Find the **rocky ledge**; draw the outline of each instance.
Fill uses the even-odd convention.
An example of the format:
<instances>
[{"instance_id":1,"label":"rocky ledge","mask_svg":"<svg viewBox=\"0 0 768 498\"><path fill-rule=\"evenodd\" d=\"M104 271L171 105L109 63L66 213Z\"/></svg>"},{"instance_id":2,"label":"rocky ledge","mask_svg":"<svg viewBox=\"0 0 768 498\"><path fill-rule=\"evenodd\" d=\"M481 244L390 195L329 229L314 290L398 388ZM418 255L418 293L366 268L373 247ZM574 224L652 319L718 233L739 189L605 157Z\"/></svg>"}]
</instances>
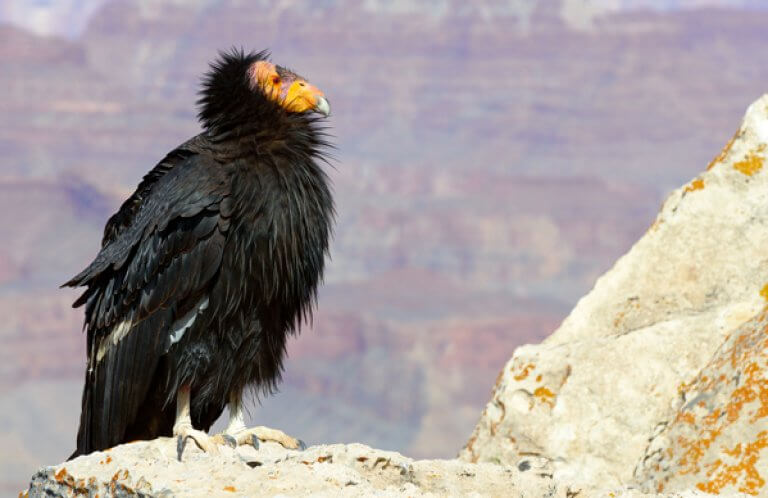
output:
<instances>
[{"instance_id":1,"label":"rocky ledge","mask_svg":"<svg viewBox=\"0 0 768 498\"><path fill-rule=\"evenodd\" d=\"M57 466L41 469L32 479L28 496L201 496L397 496L458 495L501 496L526 490L536 496L556 496L556 489L548 469L539 467L532 461L518 469L488 463L472 464L454 460L429 460L415 461L397 453L373 449L360 444L315 446L303 451L286 450L274 443L262 443L258 451L249 446L233 449L224 447L219 455L208 455L195 448L187 448L182 462L176 460L176 442L168 437L155 440L122 445L107 451L94 453Z\"/></svg>"},{"instance_id":2,"label":"rocky ledge","mask_svg":"<svg viewBox=\"0 0 768 498\"><path fill-rule=\"evenodd\" d=\"M580 495L580 490L555 481L549 463L541 458L522 459L517 466L503 466L491 463L469 463L458 460L413 460L398 453L374 449L360 444L314 446L302 451L286 450L274 443L262 443L258 451L251 447L223 448L219 455L208 455L194 447L186 449L182 463L177 460L175 439L161 438L156 440L131 443L102 452L96 452L59 465L41 469L32 478L29 489L21 495L32 497L73 497L77 496L158 497L263 496L376 496L380 497L463 496L513 496L567 498ZM638 497L647 496L637 489L625 487L604 490L588 496L617 496ZM695 492L667 496L698 496Z\"/></svg>"}]
</instances>

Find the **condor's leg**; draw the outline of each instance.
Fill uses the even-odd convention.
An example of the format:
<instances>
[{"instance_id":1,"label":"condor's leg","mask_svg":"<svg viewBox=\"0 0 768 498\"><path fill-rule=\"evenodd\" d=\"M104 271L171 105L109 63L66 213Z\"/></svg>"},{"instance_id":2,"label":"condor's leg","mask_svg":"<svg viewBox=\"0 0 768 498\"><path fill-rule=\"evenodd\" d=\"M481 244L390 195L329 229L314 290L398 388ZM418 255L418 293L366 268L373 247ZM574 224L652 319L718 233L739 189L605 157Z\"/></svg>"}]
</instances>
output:
<instances>
[{"instance_id":1,"label":"condor's leg","mask_svg":"<svg viewBox=\"0 0 768 498\"><path fill-rule=\"evenodd\" d=\"M177 457L180 462L182 459L182 455L188 439L192 439L200 449L211 454L218 454L219 452L216 442L207 433L193 428L190 413L191 409L190 390L190 386L181 386L177 394L176 419L173 428L173 435L177 437Z\"/></svg>"},{"instance_id":2,"label":"condor's leg","mask_svg":"<svg viewBox=\"0 0 768 498\"><path fill-rule=\"evenodd\" d=\"M223 433L214 437L218 440L226 440L230 439L236 441L238 445L251 444L258 450L259 445L259 441L274 441L289 449L297 449L304 450L306 446L303 441L294 438L279 430L262 426L258 426L249 428L245 426L244 414L243 413L241 396L236 396L232 395L228 404L229 412L229 421L227 426Z\"/></svg>"}]
</instances>

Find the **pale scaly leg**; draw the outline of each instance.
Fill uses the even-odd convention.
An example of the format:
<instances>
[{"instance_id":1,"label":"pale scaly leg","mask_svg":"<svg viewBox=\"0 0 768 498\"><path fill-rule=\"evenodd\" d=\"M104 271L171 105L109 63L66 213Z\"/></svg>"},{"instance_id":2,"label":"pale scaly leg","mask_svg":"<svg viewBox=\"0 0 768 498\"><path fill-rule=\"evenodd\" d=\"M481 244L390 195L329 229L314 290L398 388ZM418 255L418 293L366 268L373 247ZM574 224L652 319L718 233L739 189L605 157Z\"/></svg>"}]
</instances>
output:
<instances>
[{"instance_id":1,"label":"pale scaly leg","mask_svg":"<svg viewBox=\"0 0 768 498\"><path fill-rule=\"evenodd\" d=\"M192 439L200 449L209 454L218 454L219 452L216 442L206 433L202 431L194 429L192 425L190 413L190 386L182 386L177 393L176 418L173 428L173 435L177 437L177 457L180 462L182 459L182 455L188 439Z\"/></svg>"},{"instance_id":2,"label":"pale scaly leg","mask_svg":"<svg viewBox=\"0 0 768 498\"><path fill-rule=\"evenodd\" d=\"M221 442L236 441L238 445L251 444L257 449L259 448L259 441L273 441L278 443L288 449L297 449L304 450L306 446L303 441L297 439L290 436L279 430L270 428L263 426L258 426L250 428L246 427L244 417L241 398L237 396L232 396L228 404L229 412L229 421L227 426L223 433L213 437L215 440Z\"/></svg>"}]
</instances>

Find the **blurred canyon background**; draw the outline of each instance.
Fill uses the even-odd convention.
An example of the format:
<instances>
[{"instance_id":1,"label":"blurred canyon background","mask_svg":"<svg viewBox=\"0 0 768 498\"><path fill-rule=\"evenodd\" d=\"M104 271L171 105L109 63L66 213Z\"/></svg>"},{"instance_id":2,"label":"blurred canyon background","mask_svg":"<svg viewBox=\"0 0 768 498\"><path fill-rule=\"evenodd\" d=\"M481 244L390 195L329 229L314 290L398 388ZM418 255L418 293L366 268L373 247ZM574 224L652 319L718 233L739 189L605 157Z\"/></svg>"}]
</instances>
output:
<instances>
[{"instance_id":1,"label":"blurred canyon background","mask_svg":"<svg viewBox=\"0 0 768 498\"><path fill-rule=\"evenodd\" d=\"M277 427L310 443L356 441L418 457L453 457L463 445L485 405L497 373L518 345L539 341L553 331L583 293L647 229L666 193L703 169L737 127L747 105L768 89L768 4L761 1L690 0L477 0L282 0L0 0L0 458L0 495L18 492L38 466L62 461L74 448L85 357L81 310L69 308L78 292L57 288L96 255L104 222L164 153L199 131L194 104L199 78L219 48L271 49L274 61L298 70L327 94L334 112L329 121L338 148L331 172L339 216L330 263L314 323L292 342L281 392L251 409L253 422Z\"/></svg>"}]
</instances>

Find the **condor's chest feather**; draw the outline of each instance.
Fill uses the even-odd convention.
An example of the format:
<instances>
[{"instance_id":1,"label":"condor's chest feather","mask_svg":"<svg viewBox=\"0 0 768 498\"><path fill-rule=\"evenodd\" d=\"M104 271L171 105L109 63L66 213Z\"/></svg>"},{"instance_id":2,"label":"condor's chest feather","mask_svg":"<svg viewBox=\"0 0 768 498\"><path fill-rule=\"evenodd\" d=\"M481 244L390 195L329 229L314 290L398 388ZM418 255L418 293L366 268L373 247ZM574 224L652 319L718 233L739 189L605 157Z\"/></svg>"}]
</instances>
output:
<instances>
[{"instance_id":1,"label":"condor's chest feather","mask_svg":"<svg viewBox=\"0 0 768 498\"><path fill-rule=\"evenodd\" d=\"M233 192L236 208L233 214L233 229L229 243L237 247L238 257L235 262L245 273L256 274L261 280L275 284L276 279L308 278L307 272L322 272L322 258L327 249L330 226L330 209L326 206L324 189L318 189L310 178L273 171L262 171L260 175L248 175L233 182Z\"/></svg>"}]
</instances>

